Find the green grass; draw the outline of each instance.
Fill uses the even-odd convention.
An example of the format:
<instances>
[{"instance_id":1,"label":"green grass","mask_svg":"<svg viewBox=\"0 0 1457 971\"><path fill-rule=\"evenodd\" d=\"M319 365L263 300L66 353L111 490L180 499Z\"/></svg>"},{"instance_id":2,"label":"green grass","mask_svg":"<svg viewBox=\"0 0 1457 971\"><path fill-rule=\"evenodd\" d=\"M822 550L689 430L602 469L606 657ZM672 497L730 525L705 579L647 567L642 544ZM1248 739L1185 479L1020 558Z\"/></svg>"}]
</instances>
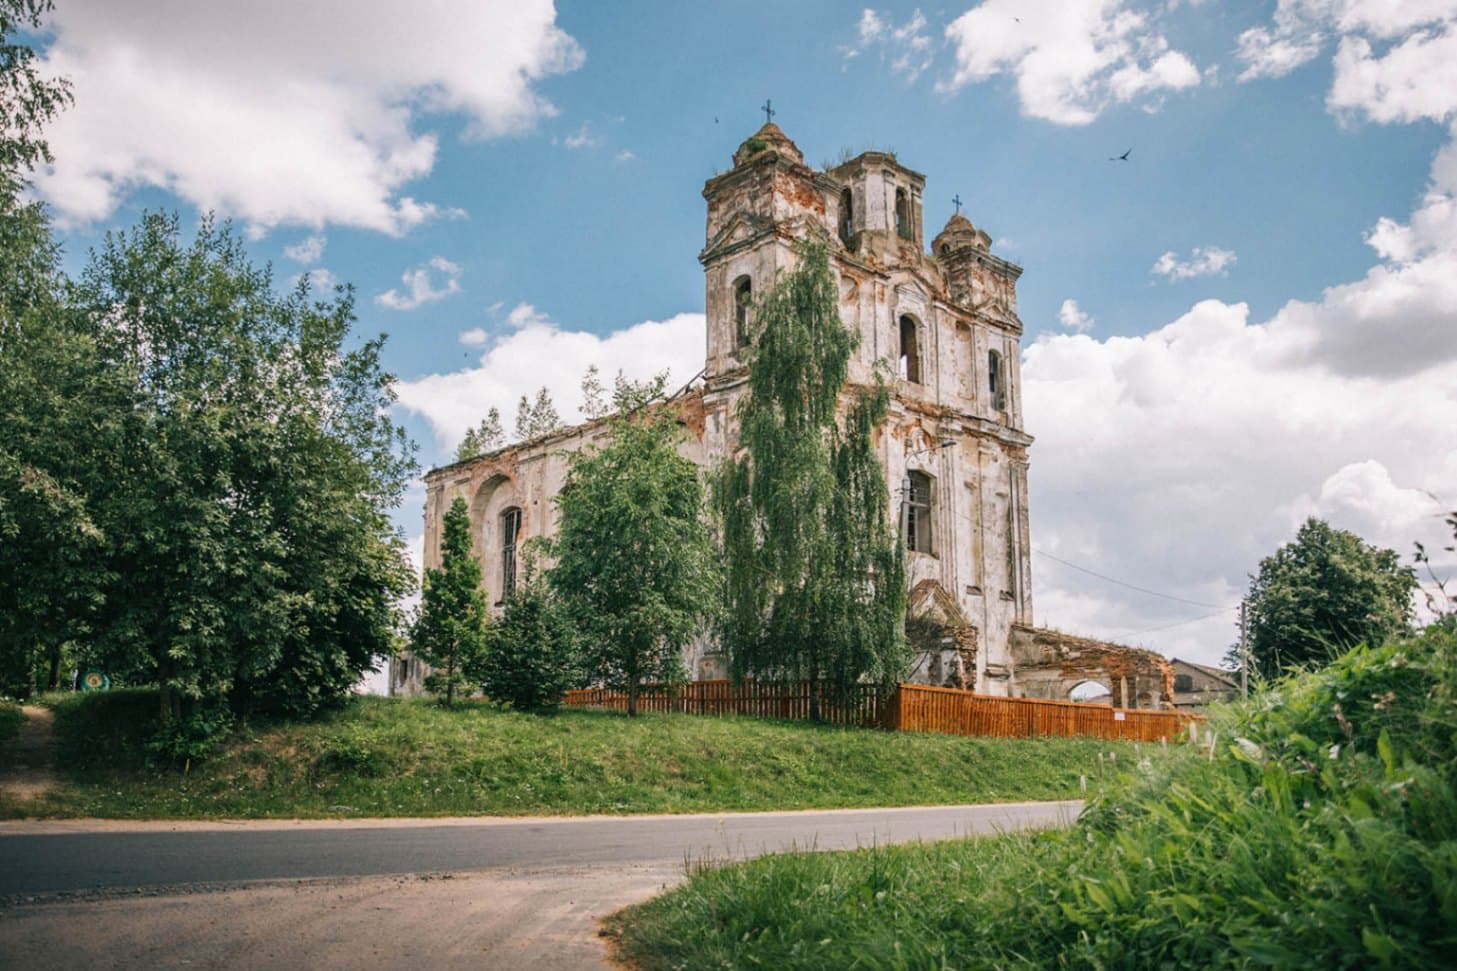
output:
<instances>
[{"instance_id":1,"label":"green grass","mask_svg":"<svg viewBox=\"0 0 1457 971\"><path fill-rule=\"evenodd\" d=\"M1179 757L1142 765L1089 804L1077 826L1067 831L832 854L790 854L697 873L684 886L610 919L621 955L641 968L912 969L977 968L1449 968L1457 948L1457 636L1434 630L1419 640L1351 652L1326 669L1292 678L1220 717L1221 742L1210 755L1185 750Z\"/></svg>"},{"instance_id":2,"label":"green grass","mask_svg":"<svg viewBox=\"0 0 1457 971\"><path fill-rule=\"evenodd\" d=\"M0 699L0 742L6 741L18 734L20 727L26 722L26 717L21 709L20 705L6 699Z\"/></svg>"},{"instance_id":3,"label":"green grass","mask_svg":"<svg viewBox=\"0 0 1457 971\"><path fill-rule=\"evenodd\" d=\"M69 780L37 804L0 804L0 814L160 818L609 814L859 807L1076 798L1083 775L1097 788L1102 752L1124 762L1162 749L1077 739L1003 740L892 733L743 718L647 714L634 719L610 712L567 710L542 717L472 703L450 711L425 701L361 697L339 712L312 723L244 726L188 772L148 770L142 749L156 701L151 691L127 690L50 699L56 713L60 763Z\"/></svg>"}]
</instances>

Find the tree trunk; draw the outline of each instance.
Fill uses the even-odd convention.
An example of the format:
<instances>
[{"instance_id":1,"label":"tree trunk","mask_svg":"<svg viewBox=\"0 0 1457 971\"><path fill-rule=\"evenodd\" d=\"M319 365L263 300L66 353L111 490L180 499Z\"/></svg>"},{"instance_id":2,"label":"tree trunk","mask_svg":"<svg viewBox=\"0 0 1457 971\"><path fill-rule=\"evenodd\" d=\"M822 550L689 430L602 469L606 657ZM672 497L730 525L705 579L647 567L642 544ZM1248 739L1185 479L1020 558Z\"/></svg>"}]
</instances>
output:
<instances>
[{"instance_id":1,"label":"tree trunk","mask_svg":"<svg viewBox=\"0 0 1457 971\"><path fill-rule=\"evenodd\" d=\"M47 690L53 691L57 689L59 681L59 672L61 661L61 656L62 650L60 644L55 644L50 648L49 669L47 684Z\"/></svg>"},{"instance_id":2,"label":"tree trunk","mask_svg":"<svg viewBox=\"0 0 1457 971\"><path fill-rule=\"evenodd\" d=\"M637 701L638 686L635 677L628 685L627 713L629 717L636 717L637 713L636 701Z\"/></svg>"}]
</instances>

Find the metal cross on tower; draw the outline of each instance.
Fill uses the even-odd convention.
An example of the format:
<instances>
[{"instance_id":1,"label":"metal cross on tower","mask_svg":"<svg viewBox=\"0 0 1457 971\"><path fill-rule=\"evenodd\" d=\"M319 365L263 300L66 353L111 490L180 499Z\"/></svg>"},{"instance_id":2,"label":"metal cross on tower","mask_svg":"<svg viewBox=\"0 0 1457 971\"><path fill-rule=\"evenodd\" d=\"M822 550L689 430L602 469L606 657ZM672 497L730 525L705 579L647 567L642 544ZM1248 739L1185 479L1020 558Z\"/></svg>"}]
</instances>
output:
<instances>
[{"instance_id":1,"label":"metal cross on tower","mask_svg":"<svg viewBox=\"0 0 1457 971\"><path fill-rule=\"evenodd\" d=\"M955 211L958 215L962 204L962 200L960 199L959 193L953 197L953 202L955 206Z\"/></svg>"},{"instance_id":2,"label":"metal cross on tower","mask_svg":"<svg viewBox=\"0 0 1457 971\"><path fill-rule=\"evenodd\" d=\"M766 113L766 124L771 123L772 122L772 118L776 113L772 107L772 101L767 98L765 103L761 109Z\"/></svg>"}]
</instances>

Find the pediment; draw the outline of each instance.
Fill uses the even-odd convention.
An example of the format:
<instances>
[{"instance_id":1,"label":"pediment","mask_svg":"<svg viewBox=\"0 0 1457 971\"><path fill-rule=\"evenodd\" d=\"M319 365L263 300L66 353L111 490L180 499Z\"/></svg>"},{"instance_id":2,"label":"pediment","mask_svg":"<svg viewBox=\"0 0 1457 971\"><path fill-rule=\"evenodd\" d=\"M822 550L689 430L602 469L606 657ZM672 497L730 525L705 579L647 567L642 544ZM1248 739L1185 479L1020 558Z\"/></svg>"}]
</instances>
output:
<instances>
[{"instance_id":1,"label":"pediment","mask_svg":"<svg viewBox=\"0 0 1457 971\"><path fill-rule=\"evenodd\" d=\"M719 251L747 241L759 235L772 226L772 222L762 217L740 211L733 214L703 250L702 258Z\"/></svg>"}]
</instances>

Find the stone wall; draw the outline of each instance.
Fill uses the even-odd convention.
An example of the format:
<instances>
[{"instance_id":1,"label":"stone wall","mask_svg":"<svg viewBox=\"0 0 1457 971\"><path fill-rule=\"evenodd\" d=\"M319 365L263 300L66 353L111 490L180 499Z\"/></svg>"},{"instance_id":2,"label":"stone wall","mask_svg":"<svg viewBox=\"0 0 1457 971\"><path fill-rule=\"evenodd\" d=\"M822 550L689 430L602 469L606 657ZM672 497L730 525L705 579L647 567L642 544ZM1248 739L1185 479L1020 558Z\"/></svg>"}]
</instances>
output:
<instances>
[{"instance_id":1,"label":"stone wall","mask_svg":"<svg viewBox=\"0 0 1457 971\"><path fill-rule=\"evenodd\" d=\"M1011 633L1011 651L1015 668L1015 694L1022 697L1068 701L1072 690L1084 682L1095 682L1108 688L1115 708L1169 709L1174 707L1173 669L1168 659L1155 652L1062 633L1047 629L1016 626Z\"/></svg>"}]
</instances>

